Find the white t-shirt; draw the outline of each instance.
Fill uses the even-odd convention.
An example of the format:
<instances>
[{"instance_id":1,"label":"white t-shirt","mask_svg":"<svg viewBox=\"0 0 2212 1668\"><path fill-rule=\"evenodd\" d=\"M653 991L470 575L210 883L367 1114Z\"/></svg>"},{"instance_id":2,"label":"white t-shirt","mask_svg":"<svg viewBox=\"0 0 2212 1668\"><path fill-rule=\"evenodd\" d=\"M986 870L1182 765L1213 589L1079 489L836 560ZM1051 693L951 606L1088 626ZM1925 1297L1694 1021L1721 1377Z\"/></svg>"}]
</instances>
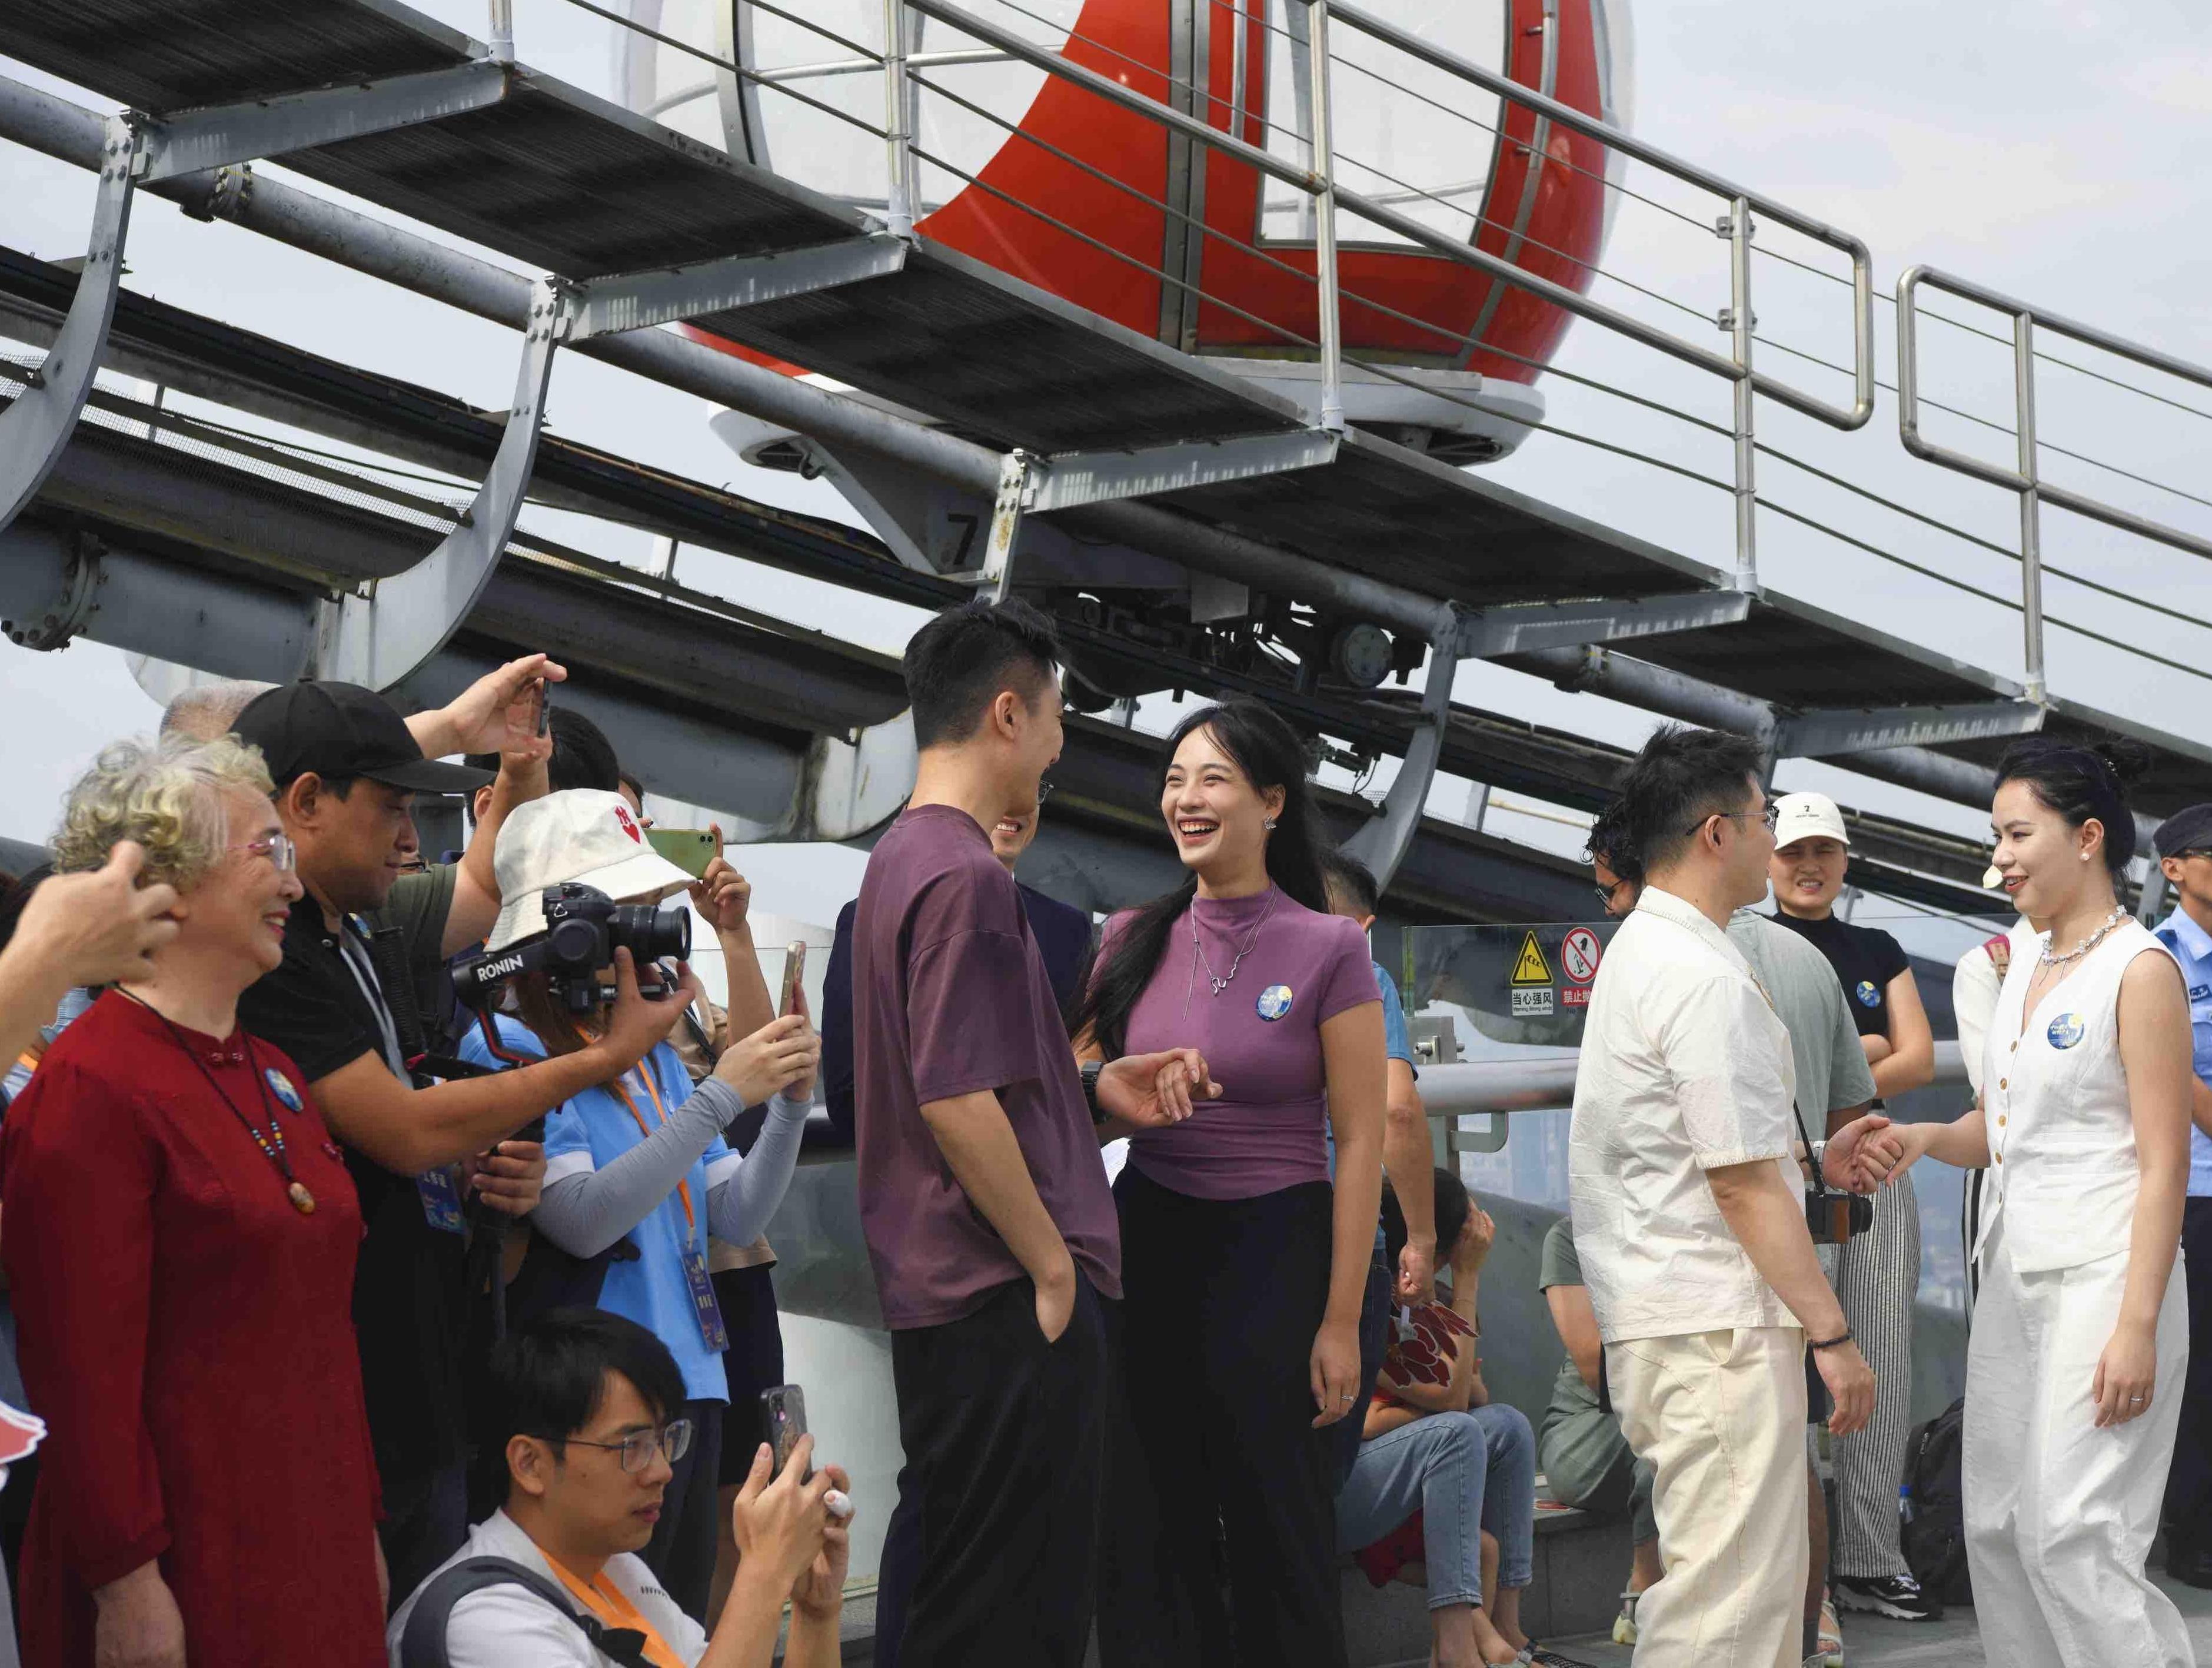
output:
<instances>
[{"instance_id":1,"label":"white t-shirt","mask_svg":"<svg viewBox=\"0 0 2212 1668\"><path fill-rule=\"evenodd\" d=\"M1796 1319L1761 1276L1723 1216L1705 1176L1706 1170L1772 1159L1795 1198L1800 1190L1791 1111L1796 1077L1788 1032L1735 943L1692 905L1649 885L1607 948L1593 989L1578 1064L1570 1146L1570 1184L1576 1244L1603 1341L1609 1342L1729 1329L1796 1326Z\"/></svg>"},{"instance_id":2,"label":"white t-shirt","mask_svg":"<svg viewBox=\"0 0 2212 1668\"><path fill-rule=\"evenodd\" d=\"M451 1612L447 1637L451 1668L607 1668L608 1659L594 1648L575 1621L554 1611L545 1602L517 1585L486 1587L463 1598ZM703 1655L708 1639L700 1626L679 1609L640 1557L620 1554L608 1561L604 1573L687 1665L696 1665ZM472 1530L463 1549L431 1575L473 1557L499 1557L520 1564L561 1588L559 1577L527 1534L501 1510ZM386 1630L390 1668L404 1668L400 1645L421 1587L397 1611Z\"/></svg>"}]
</instances>

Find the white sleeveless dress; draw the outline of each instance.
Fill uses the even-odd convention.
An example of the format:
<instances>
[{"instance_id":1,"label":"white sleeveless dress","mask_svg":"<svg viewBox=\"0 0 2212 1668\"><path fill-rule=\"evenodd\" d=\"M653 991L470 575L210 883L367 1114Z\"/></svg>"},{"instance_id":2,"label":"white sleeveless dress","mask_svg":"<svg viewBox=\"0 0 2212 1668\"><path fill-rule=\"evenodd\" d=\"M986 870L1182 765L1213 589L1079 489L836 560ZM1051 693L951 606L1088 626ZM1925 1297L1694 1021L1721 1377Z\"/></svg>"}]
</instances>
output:
<instances>
[{"instance_id":1,"label":"white sleeveless dress","mask_svg":"<svg viewBox=\"0 0 2212 1668\"><path fill-rule=\"evenodd\" d=\"M1965 1519L1977 1619L1988 1662L2021 1668L2194 1668L2186 1627L2172 1603L2144 1577L2175 1440L2189 1348L2184 1272L2178 1251L2156 1330L2157 1380L2149 1412L2118 1428L2095 1429L2091 1394L2097 1362L2119 1317L2140 1178L2116 1014L2120 977L2139 953L2168 953L2146 928L2127 922L2022 1017L2042 941L2023 934L1985 1038L1982 1085L1991 1158L1976 1251L1982 1281L1971 1330L1964 1443Z\"/></svg>"}]
</instances>

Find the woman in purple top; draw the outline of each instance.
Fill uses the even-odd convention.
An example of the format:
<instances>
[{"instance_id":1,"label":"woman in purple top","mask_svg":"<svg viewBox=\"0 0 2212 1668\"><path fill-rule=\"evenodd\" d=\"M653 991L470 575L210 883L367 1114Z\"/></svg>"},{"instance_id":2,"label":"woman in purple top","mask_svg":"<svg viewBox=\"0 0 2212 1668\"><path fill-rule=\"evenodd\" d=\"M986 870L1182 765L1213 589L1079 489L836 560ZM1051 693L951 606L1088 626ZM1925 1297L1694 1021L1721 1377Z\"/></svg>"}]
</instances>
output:
<instances>
[{"instance_id":1,"label":"woman in purple top","mask_svg":"<svg viewBox=\"0 0 2212 1668\"><path fill-rule=\"evenodd\" d=\"M1358 923L1329 914L1318 854L1321 834L1297 737L1265 707L1243 700L1194 714L1170 738L1161 813L1190 877L1177 890L1108 922L1096 976L1075 1015L1079 1047L1088 1059L1175 1044L1198 1048L1223 1093L1173 1127L1139 1132L1115 1188L1123 1247L1125 1376L1136 1455L1115 1467L1099 1610L1102 1651L1109 1663L1184 1668L1224 1662L1340 1668L1346 1659L1334 1545L1334 1447L1324 1430L1354 1406L1361 1373L1357 1324L1377 1224L1386 1063L1380 991ZM1214 1549L1216 1523L1225 1529L1233 1620L1222 1604ZM1340 1152L1333 1188L1323 1133L1326 1117Z\"/></svg>"}]
</instances>

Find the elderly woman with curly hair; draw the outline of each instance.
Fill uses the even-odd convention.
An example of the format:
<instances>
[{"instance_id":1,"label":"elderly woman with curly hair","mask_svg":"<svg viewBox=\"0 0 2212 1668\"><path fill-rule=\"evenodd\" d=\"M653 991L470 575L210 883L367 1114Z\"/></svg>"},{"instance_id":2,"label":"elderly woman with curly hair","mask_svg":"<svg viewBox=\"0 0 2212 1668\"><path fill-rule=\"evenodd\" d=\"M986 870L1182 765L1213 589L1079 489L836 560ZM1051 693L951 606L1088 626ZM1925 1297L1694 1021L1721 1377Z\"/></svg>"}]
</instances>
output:
<instances>
[{"instance_id":1,"label":"elderly woman with curly hair","mask_svg":"<svg viewBox=\"0 0 2212 1668\"><path fill-rule=\"evenodd\" d=\"M141 884L173 886L176 935L150 956L150 971L109 988L52 1046L0 1133L1 1256L15 1303L23 1379L50 1428L22 1561L20 1621L27 1668L127 1662L135 1668L287 1668L303 1662L362 1668L383 1664L381 1564L373 1525L379 1507L349 1304L362 1217L347 1172L289 1058L237 1027L239 995L279 962L289 907L302 892L258 754L230 740L196 741L111 746L71 792L54 849L58 871L99 869L118 841L143 847Z\"/></svg>"}]
</instances>

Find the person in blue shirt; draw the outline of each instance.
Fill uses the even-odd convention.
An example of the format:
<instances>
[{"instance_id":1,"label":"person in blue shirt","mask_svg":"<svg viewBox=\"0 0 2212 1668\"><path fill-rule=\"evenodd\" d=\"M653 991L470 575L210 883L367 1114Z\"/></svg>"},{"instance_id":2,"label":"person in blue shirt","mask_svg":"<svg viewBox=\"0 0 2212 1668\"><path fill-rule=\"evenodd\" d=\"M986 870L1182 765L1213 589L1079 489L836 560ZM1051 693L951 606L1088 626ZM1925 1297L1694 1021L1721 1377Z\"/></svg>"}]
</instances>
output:
<instances>
[{"instance_id":1,"label":"person in blue shirt","mask_svg":"<svg viewBox=\"0 0 2212 1668\"><path fill-rule=\"evenodd\" d=\"M2212 803L2187 807L2166 821L2153 836L2161 869L2177 895L2177 908L2154 930L2179 963L2185 977L2194 1038L2191 1166L2182 1231L2191 1348L2176 1445L2164 1506L2168 1574L2189 1586L2212 1590Z\"/></svg>"},{"instance_id":2,"label":"person in blue shirt","mask_svg":"<svg viewBox=\"0 0 2212 1668\"><path fill-rule=\"evenodd\" d=\"M563 1280L599 1278L597 1305L648 1329L669 1348L684 1379L686 1439L667 1456L672 1470L643 1557L678 1607L704 1623L716 1557L720 1445L730 1385L723 1358L730 1342L708 1276L708 1235L744 1245L760 1233L781 1202L793 1170L819 1050L803 1013L774 1019L724 1050L713 1075L696 1087L675 1050L665 1039L622 1076L576 1094L547 1116L544 1141L547 1172L541 1201L528 1220L535 1234L580 1266ZM635 813L618 794L576 788L518 807L500 832L495 861L505 901L486 949L497 953L544 929L543 892L565 882L582 883L623 903L653 904L693 886L690 878L647 845ZM609 985L626 990L638 977L627 949L616 951L615 965L595 975L602 1000L578 1014L543 971L522 974L509 986L511 1013L489 1017L496 1043L480 1028L465 1034L459 1052L476 1064L513 1064L577 1051L604 1025ZM747 951L726 953L733 1009L753 1015L772 1011L757 959ZM768 1102L763 1132L746 1157L729 1150L722 1134L748 1105ZM699 992L686 967L666 1001L671 1025ZM714 919L720 915L701 882L694 897ZM522 1293L531 1273L527 1260L514 1288Z\"/></svg>"},{"instance_id":3,"label":"person in blue shirt","mask_svg":"<svg viewBox=\"0 0 2212 1668\"><path fill-rule=\"evenodd\" d=\"M1432 1149L1427 1117L1416 1086L1417 1067L1401 996L1390 973L1377 961L1373 966L1382 996L1388 1073L1383 1163L1404 1214L1407 1239L1393 1273L1396 1301L1406 1306L1434 1302L1437 1239L1431 1182ZM1359 860L1340 849L1323 857L1333 913L1352 918L1370 933L1379 908L1380 889L1373 873Z\"/></svg>"}]
</instances>

